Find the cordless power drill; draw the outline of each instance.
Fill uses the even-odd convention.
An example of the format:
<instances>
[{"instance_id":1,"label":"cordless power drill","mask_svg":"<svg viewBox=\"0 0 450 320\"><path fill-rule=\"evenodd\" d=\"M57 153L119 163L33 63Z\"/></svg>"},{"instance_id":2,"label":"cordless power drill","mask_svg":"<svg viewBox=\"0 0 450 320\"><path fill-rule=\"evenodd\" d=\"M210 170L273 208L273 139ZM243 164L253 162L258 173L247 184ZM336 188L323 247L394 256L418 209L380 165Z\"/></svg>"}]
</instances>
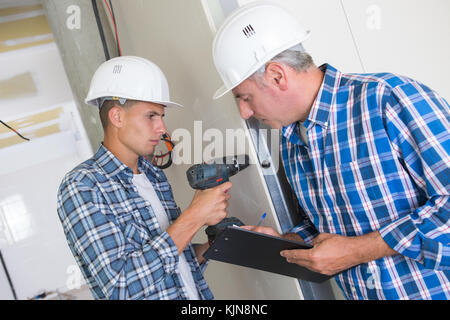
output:
<instances>
[{"instance_id":1,"label":"cordless power drill","mask_svg":"<svg viewBox=\"0 0 450 320\"><path fill-rule=\"evenodd\" d=\"M233 156L216 159L211 163L205 164L198 164L191 167L186 172L189 183L192 188L198 190L203 190L212 188L229 181L230 177L236 174L249 166L249 159L248 155L241 155L239 156ZM216 225L207 227L205 231L208 237L208 240L210 244L215 240L216 236L226 228L226 227L234 225L240 226L244 225L238 218L232 217L224 219Z\"/></svg>"}]
</instances>

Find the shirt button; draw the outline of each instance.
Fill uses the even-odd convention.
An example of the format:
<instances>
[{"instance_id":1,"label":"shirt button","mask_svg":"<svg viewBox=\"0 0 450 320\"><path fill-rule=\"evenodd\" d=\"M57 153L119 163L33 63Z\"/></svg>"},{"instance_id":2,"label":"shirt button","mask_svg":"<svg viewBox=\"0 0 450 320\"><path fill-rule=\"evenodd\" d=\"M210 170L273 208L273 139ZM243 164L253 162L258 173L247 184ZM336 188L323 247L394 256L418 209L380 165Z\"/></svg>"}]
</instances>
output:
<instances>
[{"instance_id":1,"label":"shirt button","mask_svg":"<svg viewBox=\"0 0 450 320\"><path fill-rule=\"evenodd\" d=\"M332 216L328 216L327 219L329 222L332 222L333 220Z\"/></svg>"}]
</instances>

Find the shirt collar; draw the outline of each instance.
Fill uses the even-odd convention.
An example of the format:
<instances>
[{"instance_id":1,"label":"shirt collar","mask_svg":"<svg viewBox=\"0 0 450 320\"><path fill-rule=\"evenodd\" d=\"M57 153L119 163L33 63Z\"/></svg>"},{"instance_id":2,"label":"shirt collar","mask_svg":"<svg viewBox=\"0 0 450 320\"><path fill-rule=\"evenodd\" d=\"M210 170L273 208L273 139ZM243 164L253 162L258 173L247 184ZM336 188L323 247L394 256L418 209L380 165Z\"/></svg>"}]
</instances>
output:
<instances>
[{"instance_id":1,"label":"shirt collar","mask_svg":"<svg viewBox=\"0 0 450 320\"><path fill-rule=\"evenodd\" d=\"M138 170L143 173L146 173L151 182L155 182L161 180L160 177L161 179L162 170L154 165L144 157L140 156L138 160Z\"/></svg>"},{"instance_id":2,"label":"shirt collar","mask_svg":"<svg viewBox=\"0 0 450 320\"><path fill-rule=\"evenodd\" d=\"M128 179L132 179L133 175L132 169L127 166L123 163L110 151L105 147L102 143L94 156L94 158L98 165L106 174L110 178L119 175L123 175ZM161 170L155 167L147 160L143 157L139 157L138 162L138 171L145 173L156 173ZM158 174L155 175L158 176Z\"/></svg>"},{"instance_id":3,"label":"shirt collar","mask_svg":"<svg viewBox=\"0 0 450 320\"><path fill-rule=\"evenodd\" d=\"M102 143L94 156L94 158L98 165L105 173L109 179L123 172L128 176L132 177L133 173L131 169L123 163L110 151L105 147Z\"/></svg>"},{"instance_id":4,"label":"shirt collar","mask_svg":"<svg viewBox=\"0 0 450 320\"><path fill-rule=\"evenodd\" d=\"M317 124L323 127L327 127L330 114L330 110L335 98L336 93L339 86L342 73L329 64L324 64L319 67L325 74L324 78L316 98L313 103L307 119L304 124L307 129L312 123ZM282 128L282 134L288 139L294 139L293 143L300 139L294 135L297 135L298 127L298 121Z\"/></svg>"}]
</instances>

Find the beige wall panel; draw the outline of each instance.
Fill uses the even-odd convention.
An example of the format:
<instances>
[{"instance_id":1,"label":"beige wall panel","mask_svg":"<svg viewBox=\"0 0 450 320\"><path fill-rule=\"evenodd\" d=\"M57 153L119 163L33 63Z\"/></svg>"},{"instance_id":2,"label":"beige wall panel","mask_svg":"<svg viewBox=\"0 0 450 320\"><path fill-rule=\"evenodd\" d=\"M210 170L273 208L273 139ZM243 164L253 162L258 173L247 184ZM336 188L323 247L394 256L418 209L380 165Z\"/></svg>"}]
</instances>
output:
<instances>
[{"instance_id":1,"label":"beige wall panel","mask_svg":"<svg viewBox=\"0 0 450 320\"><path fill-rule=\"evenodd\" d=\"M42 5L29 5L27 6L23 6L11 7L0 9L0 17L4 17L8 16L21 14L28 13L34 11L41 10L43 9Z\"/></svg>"},{"instance_id":2,"label":"beige wall panel","mask_svg":"<svg viewBox=\"0 0 450 320\"><path fill-rule=\"evenodd\" d=\"M177 128L185 128L194 134L194 121L201 120L203 133L210 128L216 128L225 133L226 129L242 129L245 125L240 118L233 98L229 95L218 101L213 101L211 97L221 83L212 62L211 49L213 35L200 0L181 1L177 0L139 1L113 1L116 17L118 21L119 35L124 55L139 55L151 60L159 65L168 78L172 99L185 105L185 110L167 110L165 119L169 131L173 131ZM208 267L206 277L217 299L299 299L303 297L296 279L289 278L245 268L238 267L212 261ZM265 223L279 229L259 167L253 165L232 178L233 185L229 210L229 215L236 216L248 224L255 224L263 212L269 213ZM187 181L185 172L192 163L174 165L165 171L172 185L176 200L182 210L188 206L194 194ZM198 242L207 240L202 229L194 239ZM255 159L255 151L250 147L246 147L252 159ZM204 142L204 147L211 142Z\"/></svg>"},{"instance_id":3,"label":"beige wall panel","mask_svg":"<svg viewBox=\"0 0 450 320\"><path fill-rule=\"evenodd\" d=\"M0 22L0 53L3 52L16 50L52 42L53 40L50 27L43 12L42 15L28 18L5 22Z\"/></svg>"},{"instance_id":4,"label":"beige wall panel","mask_svg":"<svg viewBox=\"0 0 450 320\"><path fill-rule=\"evenodd\" d=\"M63 109L61 107L45 111L18 119L8 121L8 125L9 125L15 129L18 130L24 129L29 127L47 122L58 119L63 113ZM4 127L0 127L0 134L10 132L9 128Z\"/></svg>"},{"instance_id":5,"label":"beige wall panel","mask_svg":"<svg viewBox=\"0 0 450 320\"><path fill-rule=\"evenodd\" d=\"M23 135L25 135L29 140L33 139L38 138L50 135L60 132L60 128L58 124L54 124L47 127L41 128ZM8 147L17 144L21 143L25 143L28 141L26 141L21 138L17 136L13 136L8 138L2 139L0 139L0 149Z\"/></svg>"},{"instance_id":6,"label":"beige wall panel","mask_svg":"<svg viewBox=\"0 0 450 320\"><path fill-rule=\"evenodd\" d=\"M8 125L16 130L28 139L34 139L60 132L60 128L59 124L50 124L48 123L58 119L63 113L63 109L60 107L29 116L7 122ZM0 149L20 143L25 143L26 141L15 134L7 127L2 125L0 128L0 137L4 134L10 134L5 138L0 138ZM35 128L30 128L34 126L38 126Z\"/></svg>"},{"instance_id":7,"label":"beige wall panel","mask_svg":"<svg viewBox=\"0 0 450 320\"><path fill-rule=\"evenodd\" d=\"M26 72L12 77L4 80L0 80L0 99L11 99L20 98L28 96L32 96L37 94L37 89L30 72Z\"/></svg>"}]
</instances>

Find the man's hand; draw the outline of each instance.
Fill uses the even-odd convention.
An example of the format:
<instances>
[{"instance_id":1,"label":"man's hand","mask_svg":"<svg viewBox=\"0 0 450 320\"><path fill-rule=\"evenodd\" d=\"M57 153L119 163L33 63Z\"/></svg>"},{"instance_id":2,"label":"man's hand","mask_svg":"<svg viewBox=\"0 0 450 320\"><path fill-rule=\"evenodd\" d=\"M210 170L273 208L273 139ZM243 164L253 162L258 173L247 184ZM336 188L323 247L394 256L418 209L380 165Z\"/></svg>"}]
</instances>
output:
<instances>
[{"instance_id":1,"label":"man's hand","mask_svg":"<svg viewBox=\"0 0 450 320\"><path fill-rule=\"evenodd\" d=\"M227 213L226 210L228 206L228 202L231 196L228 192L231 188L232 185L229 181L213 188L204 190L197 190L191 203L187 210L191 216L202 222L202 225L215 225L225 218Z\"/></svg>"},{"instance_id":2,"label":"man's hand","mask_svg":"<svg viewBox=\"0 0 450 320\"><path fill-rule=\"evenodd\" d=\"M358 264L359 261L354 257L352 238L349 238L331 234L322 233L313 240L313 249L299 250L283 250L280 254L287 259L288 262L297 264L313 271L328 275L332 275Z\"/></svg>"},{"instance_id":3,"label":"man's hand","mask_svg":"<svg viewBox=\"0 0 450 320\"><path fill-rule=\"evenodd\" d=\"M189 243L196 232L204 225L213 225L218 223L225 218L227 213L226 211L230 197L229 191L232 185L231 182L227 182L214 188L196 192L190 206L184 211L181 214L171 226L166 230L174 242L180 255Z\"/></svg>"},{"instance_id":4,"label":"man's hand","mask_svg":"<svg viewBox=\"0 0 450 320\"><path fill-rule=\"evenodd\" d=\"M280 253L288 262L297 264L319 273L327 275L333 275L357 265L381 258L388 255L397 254L384 241L377 231L369 234L357 237L346 237L333 234L323 233L317 236L313 241L313 249L284 250Z\"/></svg>"},{"instance_id":5,"label":"man's hand","mask_svg":"<svg viewBox=\"0 0 450 320\"><path fill-rule=\"evenodd\" d=\"M276 231L272 228L270 227L258 226L258 227L250 225L246 225L248 226L241 226L241 228L251 231L255 231L256 232L265 234L277 237L281 237L281 235Z\"/></svg>"}]
</instances>

